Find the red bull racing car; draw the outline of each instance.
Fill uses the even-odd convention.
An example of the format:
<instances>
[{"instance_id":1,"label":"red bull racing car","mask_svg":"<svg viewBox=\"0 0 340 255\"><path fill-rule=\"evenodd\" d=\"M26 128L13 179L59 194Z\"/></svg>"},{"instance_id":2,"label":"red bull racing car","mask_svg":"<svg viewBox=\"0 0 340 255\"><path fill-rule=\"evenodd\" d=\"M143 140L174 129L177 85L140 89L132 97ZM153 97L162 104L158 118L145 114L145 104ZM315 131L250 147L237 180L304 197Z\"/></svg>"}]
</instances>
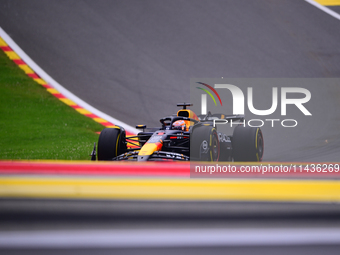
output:
<instances>
[{"instance_id":1,"label":"red bull racing car","mask_svg":"<svg viewBox=\"0 0 340 255\"><path fill-rule=\"evenodd\" d=\"M261 161L263 156L264 148L263 136L260 128L250 127L239 124L234 129L232 135L227 135L217 131L214 119L225 120L242 123L244 120L244 115L229 115L217 114L197 115L187 107L193 105L188 103L176 104L183 108L178 111L176 115L168 116L160 119L161 127L157 128L148 128L144 125L137 125L136 128L143 130L135 136L131 136L127 137L124 128L117 126L113 128L105 128L101 133L98 142L97 153L95 145L92 154L92 160L96 160L96 153L98 160L116 160L120 161L125 160L145 161L166 160L181 160L186 161L190 160L201 161Z\"/></svg>"}]
</instances>

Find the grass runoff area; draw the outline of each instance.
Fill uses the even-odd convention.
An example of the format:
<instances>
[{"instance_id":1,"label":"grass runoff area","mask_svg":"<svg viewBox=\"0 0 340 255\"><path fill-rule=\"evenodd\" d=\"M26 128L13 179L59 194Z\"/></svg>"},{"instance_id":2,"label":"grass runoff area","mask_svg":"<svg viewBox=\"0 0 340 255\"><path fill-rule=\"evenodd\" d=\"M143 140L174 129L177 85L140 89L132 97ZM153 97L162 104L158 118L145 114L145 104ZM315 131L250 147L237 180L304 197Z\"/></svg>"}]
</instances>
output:
<instances>
[{"instance_id":1,"label":"grass runoff area","mask_svg":"<svg viewBox=\"0 0 340 255\"><path fill-rule=\"evenodd\" d=\"M82 115L47 92L45 88L38 84L28 76L0 50L0 159L47 159L70 160L90 160L89 154L92 152L94 142L98 142L98 136L95 132L101 131L104 127L90 118Z\"/></svg>"}]
</instances>

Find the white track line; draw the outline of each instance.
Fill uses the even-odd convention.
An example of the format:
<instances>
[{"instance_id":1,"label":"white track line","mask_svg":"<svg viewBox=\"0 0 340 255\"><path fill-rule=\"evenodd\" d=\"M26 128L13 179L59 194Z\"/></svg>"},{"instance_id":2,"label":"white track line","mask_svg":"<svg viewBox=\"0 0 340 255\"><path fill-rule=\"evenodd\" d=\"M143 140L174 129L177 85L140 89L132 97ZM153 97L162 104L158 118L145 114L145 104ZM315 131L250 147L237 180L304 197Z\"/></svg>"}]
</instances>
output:
<instances>
[{"instance_id":1,"label":"white track line","mask_svg":"<svg viewBox=\"0 0 340 255\"><path fill-rule=\"evenodd\" d=\"M127 247L166 247L203 246L251 246L296 245L321 245L340 244L340 228L306 228L302 229L294 228L286 228L284 229L169 229L129 230L71 230L37 231L0 232L0 248L49 248L104 247L118 248Z\"/></svg>"},{"instance_id":2,"label":"white track line","mask_svg":"<svg viewBox=\"0 0 340 255\"><path fill-rule=\"evenodd\" d=\"M122 126L126 131L137 134L139 131L133 127L106 114L100 111L87 103L66 89L51 77L26 54L10 37L0 26L0 35L6 42L23 60L28 66L32 69L43 79L50 85L56 89L60 92L66 97L70 99L76 103L80 106L86 109L96 115L116 125Z\"/></svg>"},{"instance_id":3,"label":"white track line","mask_svg":"<svg viewBox=\"0 0 340 255\"><path fill-rule=\"evenodd\" d=\"M313 0L304 0L307 2L318 8L323 11L337 19L340 20L340 15L336 12L335 12L332 10L318 3Z\"/></svg>"}]
</instances>

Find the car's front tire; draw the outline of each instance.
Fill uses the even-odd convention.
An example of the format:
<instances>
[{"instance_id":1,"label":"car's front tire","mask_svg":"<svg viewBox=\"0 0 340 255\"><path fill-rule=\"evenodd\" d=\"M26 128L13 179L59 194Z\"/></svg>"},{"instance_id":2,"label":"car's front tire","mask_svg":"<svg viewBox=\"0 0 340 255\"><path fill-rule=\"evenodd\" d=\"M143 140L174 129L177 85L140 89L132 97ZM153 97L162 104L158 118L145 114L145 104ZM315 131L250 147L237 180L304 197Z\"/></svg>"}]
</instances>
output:
<instances>
[{"instance_id":1,"label":"car's front tire","mask_svg":"<svg viewBox=\"0 0 340 255\"><path fill-rule=\"evenodd\" d=\"M118 128L107 128L103 129L99 137L98 144L98 160L103 161L107 161L111 160L121 154L125 152L126 152L126 138L125 130L121 128L117 127Z\"/></svg>"}]
</instances>

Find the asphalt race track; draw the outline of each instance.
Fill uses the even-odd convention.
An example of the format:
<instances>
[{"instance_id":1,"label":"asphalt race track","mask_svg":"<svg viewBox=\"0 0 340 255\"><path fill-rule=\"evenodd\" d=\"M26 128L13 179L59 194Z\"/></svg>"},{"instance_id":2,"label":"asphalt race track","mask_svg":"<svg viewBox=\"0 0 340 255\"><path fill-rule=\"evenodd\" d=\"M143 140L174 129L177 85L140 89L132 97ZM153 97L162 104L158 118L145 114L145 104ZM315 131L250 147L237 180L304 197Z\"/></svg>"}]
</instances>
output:
<instances>
[{"instance_id":1,"label":"asphalt race track","mask_svg":"<svg viewBox=\"0 0 340 255\"><path fill-rule=\"evenodd\" d=\"M23 50L51 76L66 88L96 108L130 125L143 124L158 126L158 118L177 112L176 103L190 100L189 90L190 78L312 78L330 78L330 86L311 86L312 99L308 106L312 110L314 119L301 118L299 131L263 128L266 149L264 161L275 161L340 162L340 126L339 109L340 87L337 82L340 77L340 21L302 0L219 0L174 0L168 1L150 0L105 0L89 1L59 0L41 1L0 0L0 25ZM339 228L339 203L255 203L191 202L184 205L176 202L166 203L161 201L142 203L138 201L95 201L13 200L1 199L1 231L60 229L169 229L203 229L207 228L236 229L280 229ZM207 246L199 248L195 246L181 247L173 246L165 251L160 247L87 249L80 247L69 247L53 250L47 248L31 249L28 254L111 254L115 252L130 254L157 254L166 252L184 254L226 253L226 246ZM302 243L289 246L280 243L227 247L230 254L335 254L339 249L339 243L317 243L313 245ZM7 254L27 254L25 249L2 250ZM258 86L257 95L268 93ZM65 208L61 212L50 208ZM120 213L112 217L117 208ZM340 12L339 6L332 9Z\"/></svg>"}]
</instances>

